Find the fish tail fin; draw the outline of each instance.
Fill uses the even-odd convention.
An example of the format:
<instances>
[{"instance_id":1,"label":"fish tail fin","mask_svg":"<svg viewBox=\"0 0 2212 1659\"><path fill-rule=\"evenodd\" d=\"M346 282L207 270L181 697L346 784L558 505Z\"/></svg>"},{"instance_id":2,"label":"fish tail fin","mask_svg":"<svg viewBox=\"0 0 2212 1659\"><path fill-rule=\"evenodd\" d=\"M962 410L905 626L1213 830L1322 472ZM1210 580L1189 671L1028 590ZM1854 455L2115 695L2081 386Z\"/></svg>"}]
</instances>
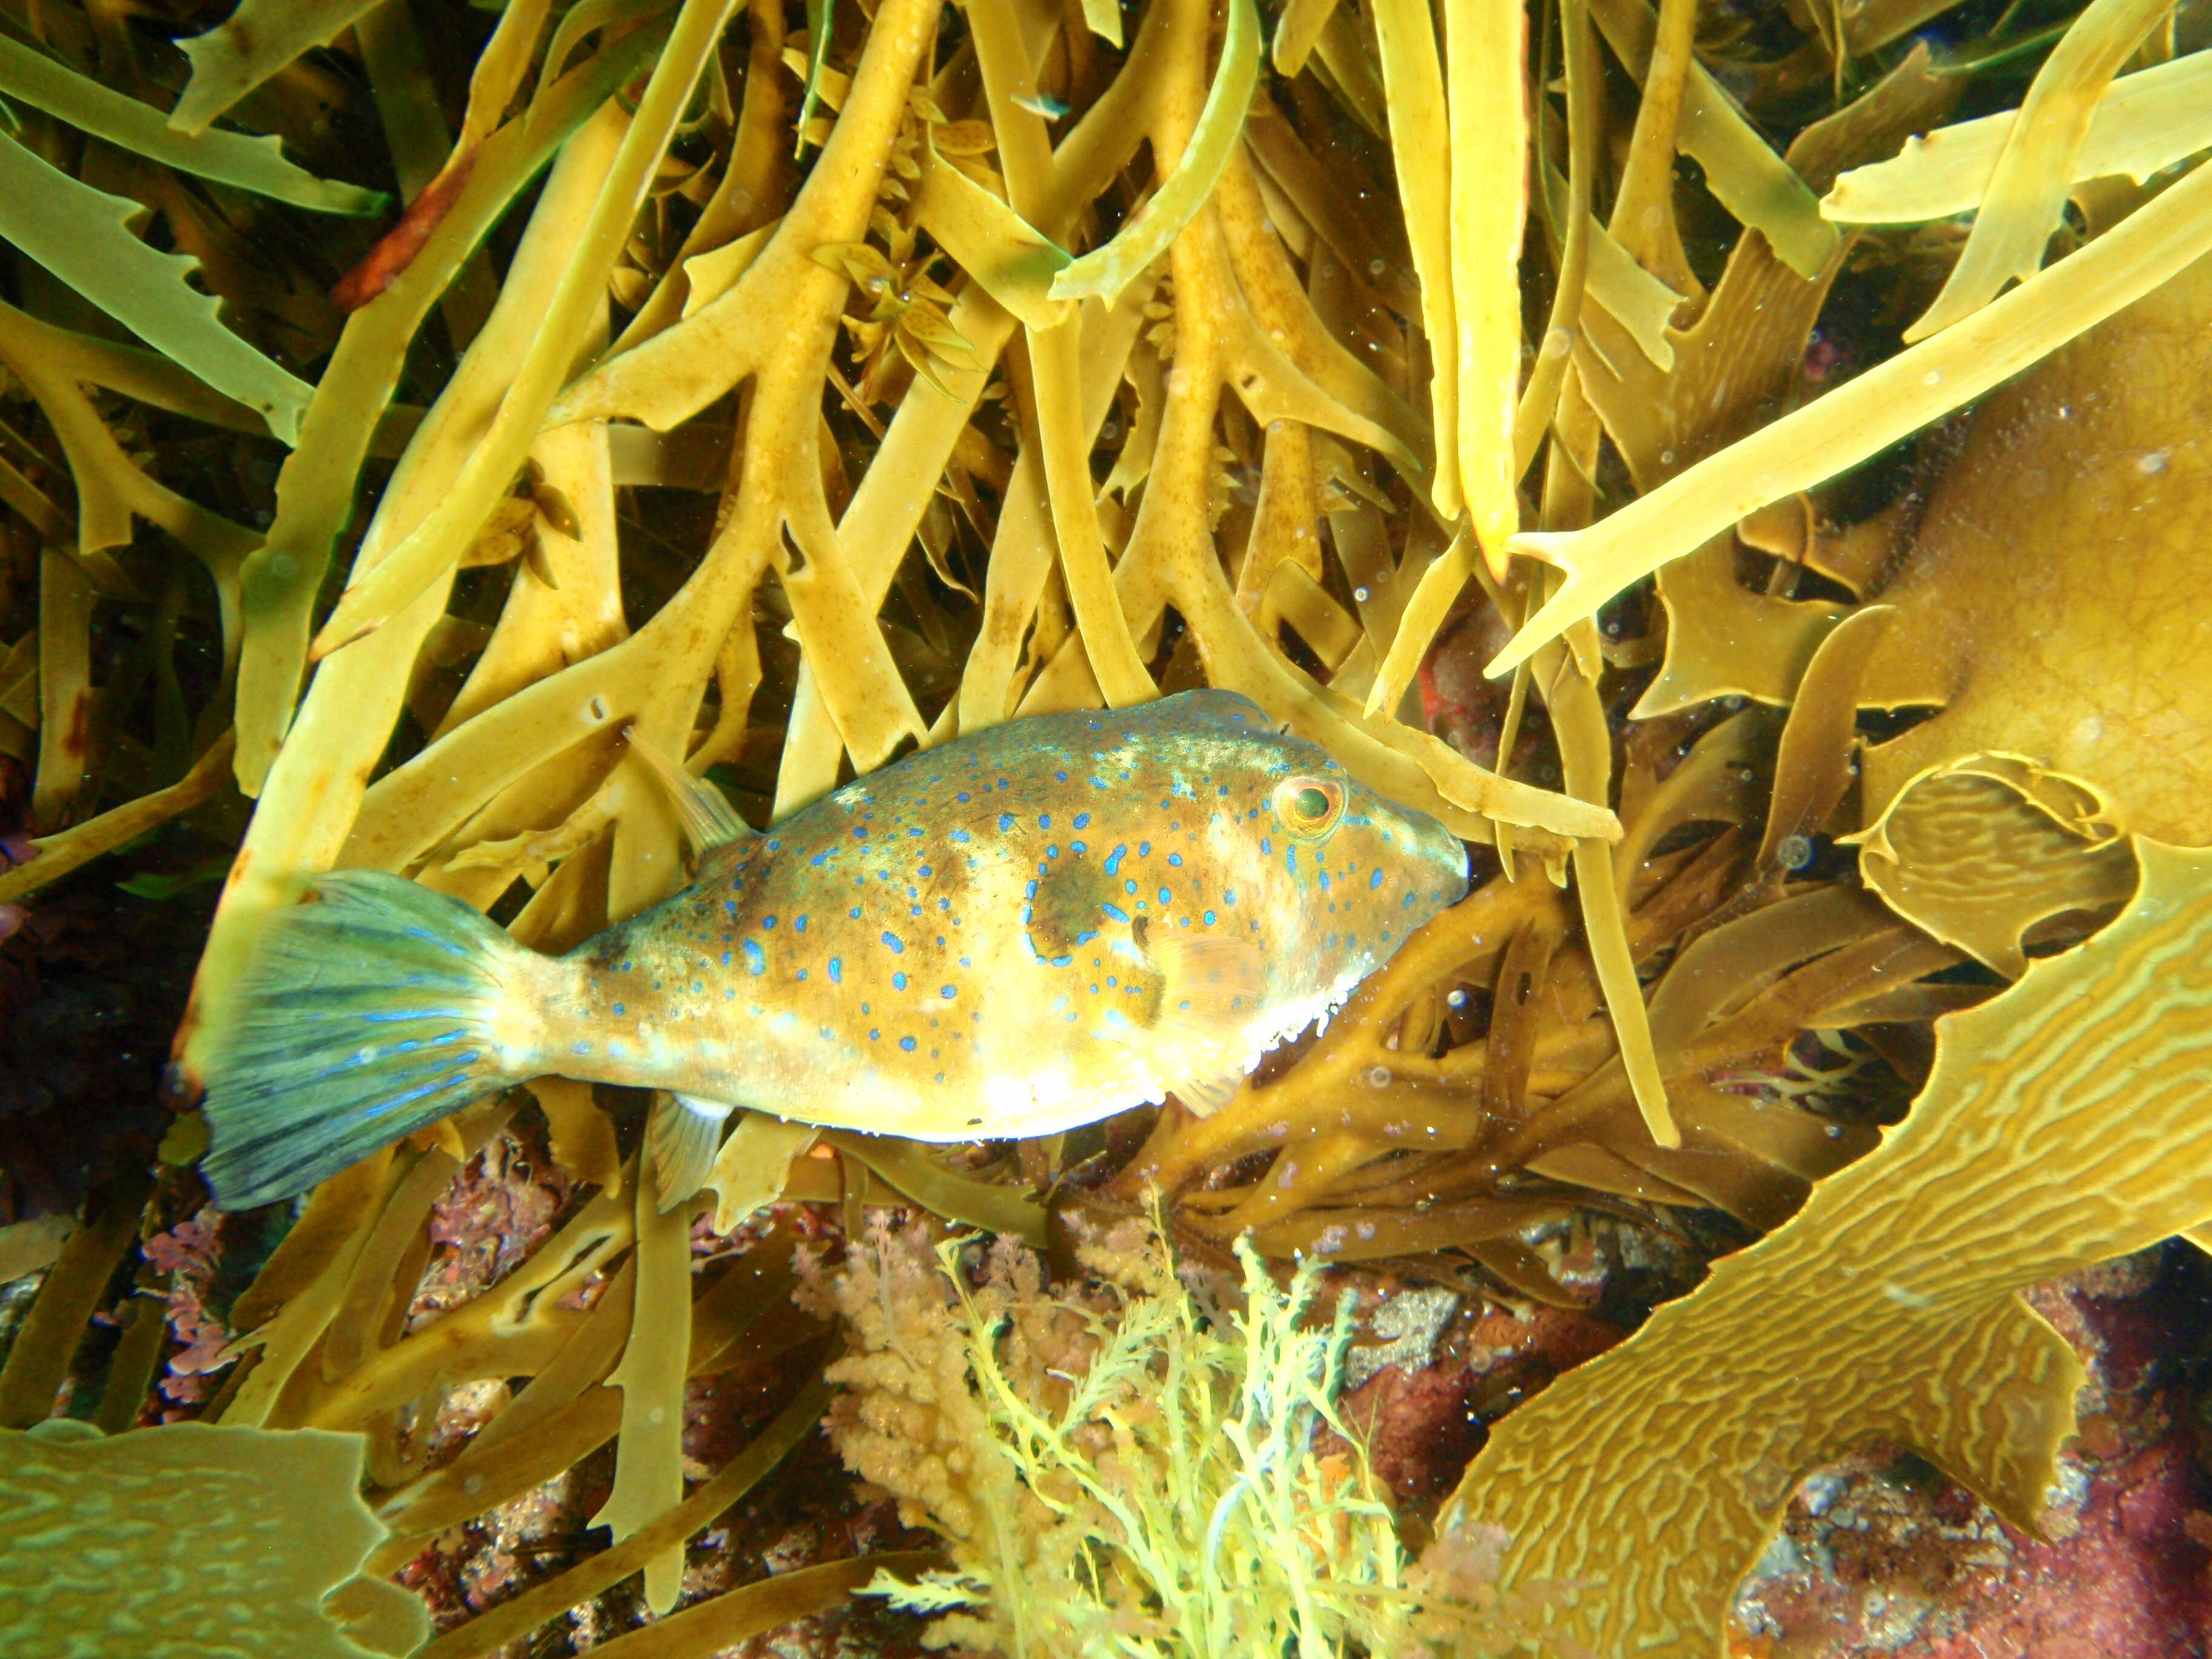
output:
<instances>
[{"instance_id":1,"label":"fish tail fin","mask_svg":"<svg viewBox=\"0 0 2212 1659\"><path fill-rule=\"evenodd\" d=\"M237 988L234 1010L206 1062L204 1112L212 1141L201 1168L222 1208L246 1208L298 1194L402 1137L483 1097L539 1073L538 1020L529 986L548 964L467 905L401 877L352 869L319 877L307 901L270 924Z\"/></svg>"}]
</instances>

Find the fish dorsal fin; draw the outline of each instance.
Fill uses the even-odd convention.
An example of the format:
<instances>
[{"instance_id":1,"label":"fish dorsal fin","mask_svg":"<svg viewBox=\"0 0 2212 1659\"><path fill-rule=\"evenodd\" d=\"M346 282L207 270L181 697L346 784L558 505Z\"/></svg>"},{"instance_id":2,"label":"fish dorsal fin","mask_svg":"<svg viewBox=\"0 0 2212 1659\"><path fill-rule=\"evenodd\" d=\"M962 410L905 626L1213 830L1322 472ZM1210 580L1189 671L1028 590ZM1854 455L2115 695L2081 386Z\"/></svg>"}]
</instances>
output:
<instances>
[{"instance_id":1,"label":"fish dorsal fin","mask_svg":"<svg viewBox=\"0 0 2212 1659\"><path fill-rule=\"evenodd\" d=\"M756 833L712 783L692 775L678 760L650 741L634 724L624 732L632 750L651 769L667 791L684 832L699 853L751 837Z\"/></svg>"},{"instance_id":2,"label":"fish dorsal fin","mask_svg":"<svg viewBox=\"0 0 2212 1659\"><path fill-rule=\"evenodd\" d=\"M1155 922L1146 933L1141 947L1161 978L1155 1018L1146 1030L1146 1045L1160 1075L1184 1104L1200 1115L1206 1115L1228 1102L1243 1082L1250 1027L1259 1013L1267 981L1264 963L1256 945L1224 934L1193 933Z\"/></svg>"}]
</instances>

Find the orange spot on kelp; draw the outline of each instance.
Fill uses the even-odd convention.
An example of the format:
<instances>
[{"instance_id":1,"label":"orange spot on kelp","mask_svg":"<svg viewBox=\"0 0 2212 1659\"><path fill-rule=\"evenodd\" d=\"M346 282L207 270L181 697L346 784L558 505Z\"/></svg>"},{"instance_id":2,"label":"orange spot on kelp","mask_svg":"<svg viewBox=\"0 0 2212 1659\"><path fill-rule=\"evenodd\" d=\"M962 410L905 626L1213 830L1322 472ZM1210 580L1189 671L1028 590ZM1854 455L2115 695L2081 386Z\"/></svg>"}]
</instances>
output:
<instances>
[{"instance_id":1,"label":"orange spot on kelp","mask_svg":"<svg viewBox=\"0 0 2212 1659\"><path fill-rule=\"evenodd\" d=\"M407 208L398 222L380 240L367 256L331 290L331 299L340 309L349 312L360 309L375 299L412 264L432 233L456 203L472 170L477 153L473 148L468 154L453 156Z\"/></svg>"}]
</instances>

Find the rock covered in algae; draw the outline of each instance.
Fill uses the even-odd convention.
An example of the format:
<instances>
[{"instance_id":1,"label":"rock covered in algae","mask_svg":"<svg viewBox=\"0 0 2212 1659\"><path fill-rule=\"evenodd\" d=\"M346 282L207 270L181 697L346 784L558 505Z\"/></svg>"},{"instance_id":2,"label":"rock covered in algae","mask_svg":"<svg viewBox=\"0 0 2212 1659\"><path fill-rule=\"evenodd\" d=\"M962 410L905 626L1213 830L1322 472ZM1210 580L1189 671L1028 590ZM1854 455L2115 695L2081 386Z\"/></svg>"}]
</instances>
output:
<instances>
[{"instance_id":1,"label":"rock covered in algae","mask_svg":"<svg viewBox=\"0 0 2212 1659\"><path fill-rule=\"evenodd\" d=\"M1790 1504L1781 1532L1741 1590L1730 1619L1738 1659L1861 1659L1875 1652L1901 1659L2169 1659L2204 1651L2212 1635L2212 1577L2205 1571L2212 1522L2203 1505L2202 1358L2206 1350L2212 1259L2175 1243L2033 1288L2026 1296L2082 1356L2090 1377L2075 1402L2081 1428L2063 1449L2040 1538L2019 1531L1917 1457L1892 1446L1874 1446L1805 1479Z\"/></svg>"},{"instance_id":2,"label":"rock covered in algae","mask_svg":"<svg viewBox=\"0 0 2212 1659\"><path fill-rule=\"evenodd\" d=\"M386 1534L357 1495L365 1442L360 1435L185 1424L134 1431L109 1438L88 1425L60 1419L27 1431L0 1431L0 1659L50 1659L65 1654L118 1659L362 1659L409 1652L428 1636L428 1619L415 1599L388 1582L356 1576L364 1559Z\"/></svg>"},{"instance_id":3,"label":"rock covered in algae","mask_svg":"<svg viewBox=\"0 0 2212 1659\"><path fill-rule=\"evenodd\" d=\"M2071 1346L2019 1296L2022 1287L2141 1249L2212 1215L2212 853L2137 842L2142 883L2118 921L2070 952L2034 963L2007 993L1940 1024L1937 1063L1911 1115L1875 1152L1820 1185L1800 1214L1756 1245L1717 1263L1705 1288L1658 1312L1633 1340L1569 1374L1502 1425L1439 1519L1439 1538L1503 1537L1498 1588L1530 1593L1545 1651L1637 1652L1654 1659L1708 1659L1721 1649L1723 1615L1738 1583L1766 1548L1798 1478L1874 1439L1916 1449L2018 1525L2036 1524L2085 1373Z\"/></svg>"}]
</instances>

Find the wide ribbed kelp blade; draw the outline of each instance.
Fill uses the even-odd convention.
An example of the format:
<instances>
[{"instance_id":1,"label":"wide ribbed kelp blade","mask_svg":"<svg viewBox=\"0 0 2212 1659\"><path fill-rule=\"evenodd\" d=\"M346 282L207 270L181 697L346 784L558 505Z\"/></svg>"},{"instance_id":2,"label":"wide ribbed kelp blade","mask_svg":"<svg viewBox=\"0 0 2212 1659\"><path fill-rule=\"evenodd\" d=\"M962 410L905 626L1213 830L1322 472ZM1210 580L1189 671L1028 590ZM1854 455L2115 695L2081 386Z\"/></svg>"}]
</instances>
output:
<instances>
[{"instance_id":1,"label":"wide ribbed kelp blade","mask_svg":"<svg viewBox=\"0 0 2212 1659\"><path fill-rule=\"evenodd\" d=\"M1800 1476L1876 1437L1911 1445L2021 1524L2039 1514L2083 1372L2069 1347L2016 1294L2022 1286L2144 1247L2212 1215L2212 851L2138 842L2143 880L2119 921L2071 952L2037 963L2002 996L1941 1024L1937 1065L1908 1119L1877 1152L1822 1184L1797 1217L1753 1247L1717 1261L1702 1290L1659 1311L1633 1340L1567 1375L1501 1425L1439 1519L1441 1538L1503 1535L1502 1588L1577 1589L1531 1601L1557 1651L1637 1652L1662 1659L1707 1659L1721 1651L1723 1620L1737 1584L1766 1546Z\"/></svg>"}]
</instances>

